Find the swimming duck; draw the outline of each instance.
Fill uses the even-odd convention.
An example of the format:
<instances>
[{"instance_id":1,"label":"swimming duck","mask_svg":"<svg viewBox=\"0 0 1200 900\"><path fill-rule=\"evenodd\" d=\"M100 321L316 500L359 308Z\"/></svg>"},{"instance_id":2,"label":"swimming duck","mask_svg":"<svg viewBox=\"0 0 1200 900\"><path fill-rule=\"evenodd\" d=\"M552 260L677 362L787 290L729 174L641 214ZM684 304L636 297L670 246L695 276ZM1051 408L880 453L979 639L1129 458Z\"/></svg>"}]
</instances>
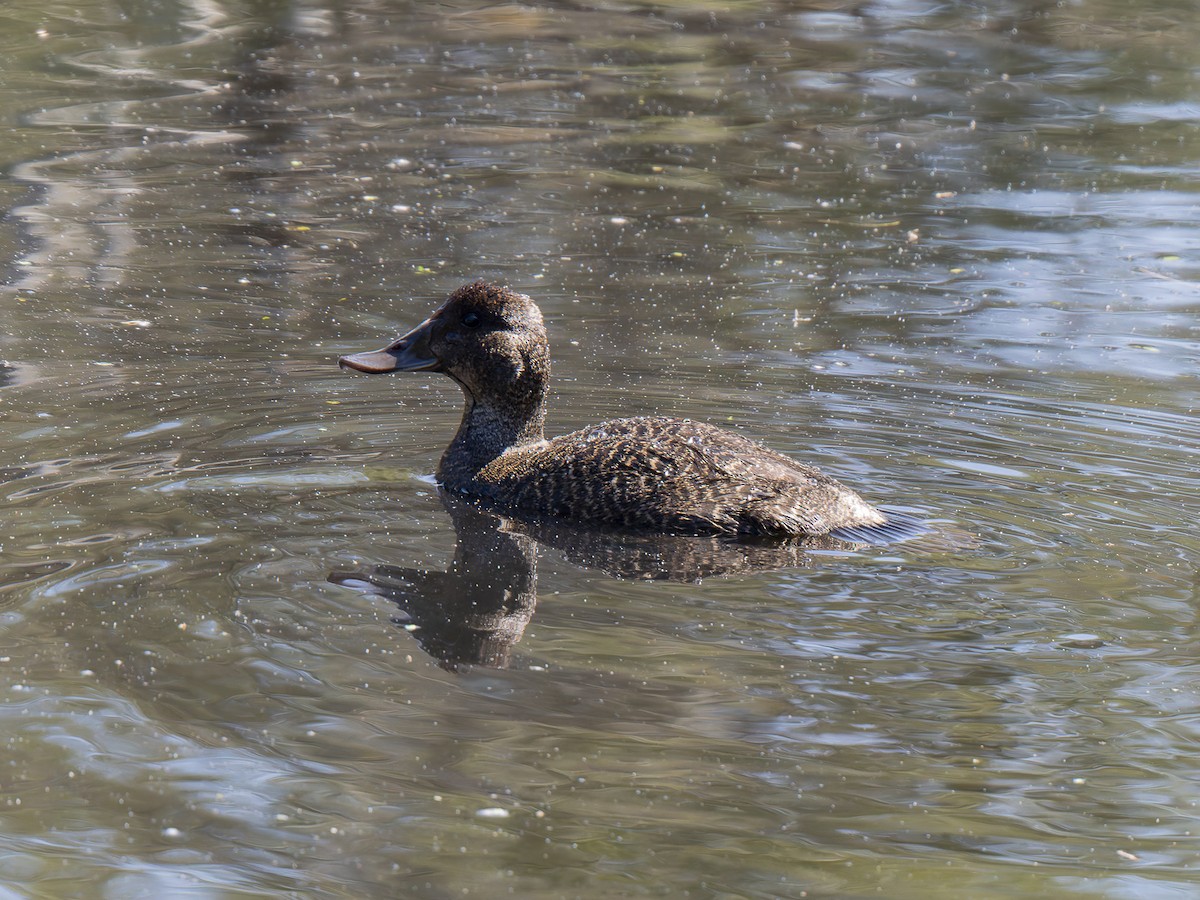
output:
<instances>
[{"instance_id":1,"label":"swimming duck","mask_svg":"<svg viewBox=\"0 0 1200 900\"><path fill-rule=\"evenodd\" d=\"M479 280L458 289L428 319L381 350L341 357L339 366L369 374L409 371L443 372L459 384L466 397L460 428L441 458L436 479L448 491L476 497L507 510L619 528L685 534L731 533L796 537L824 535L836 530L887 528L889 518L846 487L811 466L794 461L738 434L691 420L656 416L618 419L548 440L543 431L550 364L547 336L541 312L531 297Z\"/></svg>"}]
</instances>

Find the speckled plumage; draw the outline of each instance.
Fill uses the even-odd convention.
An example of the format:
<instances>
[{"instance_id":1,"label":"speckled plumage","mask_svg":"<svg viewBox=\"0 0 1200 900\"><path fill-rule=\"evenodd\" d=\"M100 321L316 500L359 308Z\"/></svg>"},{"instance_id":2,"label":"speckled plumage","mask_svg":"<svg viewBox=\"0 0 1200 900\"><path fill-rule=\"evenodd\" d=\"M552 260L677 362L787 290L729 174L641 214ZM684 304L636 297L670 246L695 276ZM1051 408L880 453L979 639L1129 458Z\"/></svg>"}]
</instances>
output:
<instances>
[{"instance_id":1,"label":"speckled plumage","mask_svg":"<svg viewBox=\"0 0 1200 900\"><path fill-rule=\"evenodd\" d=\"M738 434L684 418L646 417L613 420L547 441L543 433L546 389L550 370L548 344L541 313L531 298L491 284L477 282L460 288L425 322L383 350L343 357L342 366L372 373L408 370L443 371L462 386L467 403L459 430L442 457L436 477L447 490L481 498L514 511L621 528L678 533L734 533L787 536L820 536L836 529L886 526L888 518L846 487L811 466L798 463Z\"/></svg>"}]
</instances>

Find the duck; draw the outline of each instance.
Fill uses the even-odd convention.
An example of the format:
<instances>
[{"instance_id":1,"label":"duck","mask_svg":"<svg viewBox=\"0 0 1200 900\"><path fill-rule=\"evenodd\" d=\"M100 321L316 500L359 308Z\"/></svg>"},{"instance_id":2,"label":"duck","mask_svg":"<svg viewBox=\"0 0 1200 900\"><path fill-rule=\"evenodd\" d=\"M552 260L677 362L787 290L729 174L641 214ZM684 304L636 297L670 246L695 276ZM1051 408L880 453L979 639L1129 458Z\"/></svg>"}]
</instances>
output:
<instances>
[{"instance_id":1,"label":"duck","mask_svg":"<svg viewBox=\"0 0 1200 900\"><path fill-rule=\"evenodd\" d=\"M552 366L543 315L532 297L484 280L458 287L425 321L381 349L340 357L340 368L366 374L425 372L445 374L461 387L465 400L461 424L440 459L435 478L442 489L518 515L642 532L800 538L888 529L890 518L855 492L810 464L798 462L740 434L690 419L650 415L616 419L549 439L545 437L546 400Z\"/></svg>"}]
</instances>

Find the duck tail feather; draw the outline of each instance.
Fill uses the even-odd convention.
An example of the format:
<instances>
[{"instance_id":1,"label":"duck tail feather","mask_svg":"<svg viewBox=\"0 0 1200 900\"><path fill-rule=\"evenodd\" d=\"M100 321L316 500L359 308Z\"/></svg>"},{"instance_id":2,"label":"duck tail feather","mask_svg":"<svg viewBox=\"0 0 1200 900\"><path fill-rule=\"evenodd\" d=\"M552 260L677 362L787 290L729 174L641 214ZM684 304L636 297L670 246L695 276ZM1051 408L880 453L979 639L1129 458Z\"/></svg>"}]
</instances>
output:
<instances>
[{"instance_id":1,"label":"duck tail feather","mask_svg":"<svg viewBox=\"0 0 1200 900\"><path fill-rule=\"evenodd\" d=\"M834 529L829 532L830 536L847 541L872 545L884 545L909 540L929 532L931 527L919 519L898 513L886 512L887 520L880 525L851 526Z\"/></svg>"}]
</instances>

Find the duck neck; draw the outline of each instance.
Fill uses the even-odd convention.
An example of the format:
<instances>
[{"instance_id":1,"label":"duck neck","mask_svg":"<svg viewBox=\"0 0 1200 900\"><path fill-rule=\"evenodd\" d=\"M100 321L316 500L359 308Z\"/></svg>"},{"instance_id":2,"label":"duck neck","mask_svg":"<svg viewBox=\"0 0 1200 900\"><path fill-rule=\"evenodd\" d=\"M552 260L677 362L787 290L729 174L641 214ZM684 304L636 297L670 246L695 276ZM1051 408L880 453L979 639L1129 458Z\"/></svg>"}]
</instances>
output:
<instances>
[{"instance_id":1,"label":"duck neck","mask_svg":"<svg viewBox=\"0 0 1200 900\"><path fill-rule=\"evenodd\" d=\"M451 490L465 486L474 480L479 471L506 451L544 441L544 392L538 392L535 402L517 405L479 399L467 393L463 417L456 435L443 455L438 469L438 480Z\"/></svg>"}]
</instances>

